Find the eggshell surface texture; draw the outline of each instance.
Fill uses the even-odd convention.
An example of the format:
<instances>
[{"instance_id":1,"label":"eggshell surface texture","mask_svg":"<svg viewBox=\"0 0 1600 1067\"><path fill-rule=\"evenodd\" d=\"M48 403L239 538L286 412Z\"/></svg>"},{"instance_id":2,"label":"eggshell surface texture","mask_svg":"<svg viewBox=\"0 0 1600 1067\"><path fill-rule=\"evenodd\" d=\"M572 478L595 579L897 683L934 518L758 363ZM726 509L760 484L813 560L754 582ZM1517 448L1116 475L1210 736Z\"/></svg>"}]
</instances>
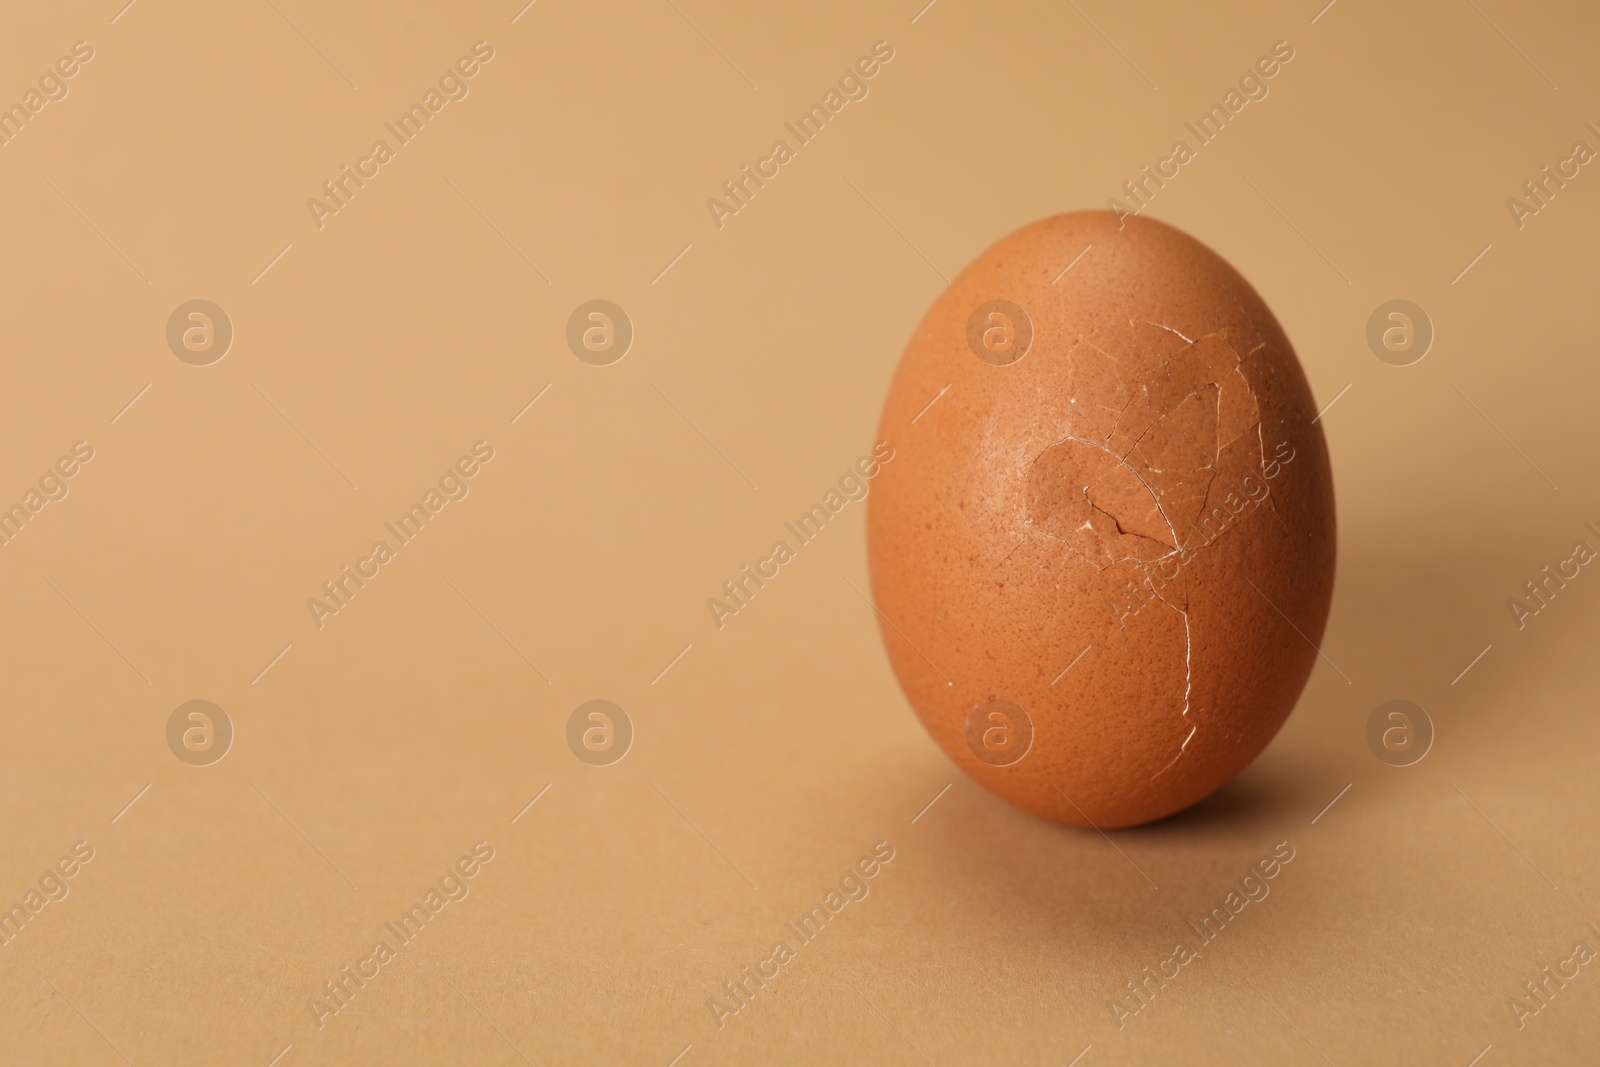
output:
<instances>
[{"instance_id":1,"label":"eggshell surface texture","mask_svg":"<svg viewBox=\"0 0 1600 1067\"><path fill-rule=\"evenodd\" d=\"M894 375L878 435L896 449L868 497L868 548L874 597L891 665L920 720L943 750L984 787L1030 812L1067 824L1105 828L1141 824L1186 808L1228 782L1259 754L1289 715L1317 659L1332 595L1335 555L1334 501L1329 458L1307 382L1284 332L1251 285L1210 249L1172 227L1144 218L1085 211L1043 219L1004 238L970 264L938 298L917 328Z\"/></svg>"}]
</instances>

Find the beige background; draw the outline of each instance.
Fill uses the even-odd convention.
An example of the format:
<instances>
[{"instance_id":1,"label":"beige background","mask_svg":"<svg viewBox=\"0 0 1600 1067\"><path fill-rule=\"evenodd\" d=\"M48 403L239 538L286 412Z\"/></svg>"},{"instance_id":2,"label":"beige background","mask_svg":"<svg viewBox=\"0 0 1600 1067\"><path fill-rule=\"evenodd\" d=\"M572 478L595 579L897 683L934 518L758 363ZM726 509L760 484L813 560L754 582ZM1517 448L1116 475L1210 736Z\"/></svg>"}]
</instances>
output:
<instances>
[{"instance_id":1,"label":"beige background","mask_svg":"<svg viewBox=\"0 0 1600 1067\"><path fill-rule=\"evenodd\" d=\"M78 39L96 56L0 155L6 386L0 393L0 500L9 506L80 439L96 456L0 555L6 738L0 749L0 899L9 908L79 839L96 855L0 954L0 1061L8 1063L923 1063L1542 1063L1591 1061L1600 1042L1600 970L1588 966L1521 1029L1506 1001L1597 934L1595 597L1588 568L1519 632L1505 602L1600 520L1593 295L1600 178L1585 170L1519 231L1505 201L1600 121L1594 14L1577 5L1474 2L1183 5L907 3L768 6L696 1L417 5L77 1L8 9L0 37L0 100L15 100ZM863 508L855 504L720 632L704 603L867 449L900 346L947 277L1006 231L1051 212L1102 205L1279 39L1297 56L1150 208L1213 246L1256 284L1298 347L1333 453L1343 552L1324 656L1281 736L1239 780L1189 814L1110 838L1044 825L964 779L925 737L890 676L864 589ZM496 450L470 489L320 631L304 604L478 439ZM870 89L719 232L704 203L880 39L896 49ZM478 839L497 854L453 903L319 1031L305 1004ZM496 58L321 231L304 204L479 39ZM1120 1031L1106 1005L1281 840L1297 857L1217 941ZM718 1030L707 1004L880 839L896 858L748 1007ZM1367 716L1396 696L1424 706L1438 735L1422 763L1396 770L1367 750ZM567 315L596 296L624 306L638 333L626 359L597 369L566 350ZM590 768L566 748L567 715L597 696L626 708L638 733L621 763ZM1367 316L1398 296L1423 305L1438 333L1424 361L1391 368L1366 349ZM195 697L224 707L238 734L223 761L192 768L166 747L168 715ZM214 366L180 363L163 337L173 308L200 297L226 308L237 337Z\"/></svg>"}]
</instances>

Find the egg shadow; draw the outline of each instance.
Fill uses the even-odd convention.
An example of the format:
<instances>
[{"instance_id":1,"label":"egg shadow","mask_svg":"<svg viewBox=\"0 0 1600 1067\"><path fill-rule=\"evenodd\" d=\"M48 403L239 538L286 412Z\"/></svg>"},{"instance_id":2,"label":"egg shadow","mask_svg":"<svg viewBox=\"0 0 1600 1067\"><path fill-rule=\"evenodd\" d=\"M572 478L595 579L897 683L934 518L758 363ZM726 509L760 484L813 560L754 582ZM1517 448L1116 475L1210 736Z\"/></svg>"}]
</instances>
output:
<instances>
[{"instance_id":1,"label":"egg shadow","mask_svg":"<svg viewBox=\"0 0 1600 1067\"><path fill-rule=\"evenodd\" d=\"M968 780L958 780L956 788L916 826L920 894L931 890L935 900L988 901L991 915L1004 916L1004 928L992 927L985 936L1019 951L1040 950L1081 961L1097 980L1122 984L1124 965L1167 943L1186 916L1208 910L1229 882L1267 852L1316 797L1295 760L1260 761L1198 804L1155 822L1131 828L1102 830L1065 826L1023 811ZM925 781L906 790L913 795L929 791Z\"/></svg>"},{"instance_id":2,"label":"egg shadow","mask_svg":"<svg viewBox=\"0 0 1600 1067\"><path fill-rule=\"evenodd\" d=\"M904 836L905 875L915 871L915 888L898 902L900 928L940 931L914 950L897 938L895 952L904 969L956 997L972 983L1002 986L1019 967L1054 976L1044 997L1068 1002L1085 1023L1102 1018L1105 1002L1184 935L1187 921L1208 913L1255 863L1311 816L1302 810L1319 795L1293 756L1259 761L1231 782L1188 809L1151 824L1120 830L1070 827L1027 813L964 778ZM934 794L949 778L950 767L939 753L896 775L895 791L913 796ZM968 961L959 977L928 979L950 957ZM927 994L927 989L906 987L907 998Z\"/></svg>"},{"instance_id":3,"label":"egg shadow","mask_svg":"<svg viewBox=\"0 0 1600 1067\"><path fill-rule=\"evenodd\" d=\"M1310 786L1291 760L1271 759L1265 754L1233 779L1211 794L1189 807L1153 822L1106 832L1131 838L1145 837L1160 838L1179 837L1188 842L1235 838L1242 835L1254 838L1283 825L1285 812L1298 811L1314 799Z\"/></svg>"}]
</instances>

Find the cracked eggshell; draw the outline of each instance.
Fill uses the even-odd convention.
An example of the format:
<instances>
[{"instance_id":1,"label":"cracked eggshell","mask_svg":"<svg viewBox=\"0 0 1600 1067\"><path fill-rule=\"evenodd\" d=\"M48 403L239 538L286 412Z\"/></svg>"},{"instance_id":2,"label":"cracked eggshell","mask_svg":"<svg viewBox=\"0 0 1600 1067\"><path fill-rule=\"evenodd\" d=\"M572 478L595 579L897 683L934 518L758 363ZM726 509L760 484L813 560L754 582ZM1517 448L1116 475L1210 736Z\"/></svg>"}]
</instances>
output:
<instances>
[{"instance_id":1,"label":"cracked eggshell","mask_svg":"<svg viewBox=\"0 0 1600 1067\"><path fill-rule=\"evenodd\" d=\"M1047 218L1009 235L979 256L938 298L917 328L895 373L878 434L896 449L868 497L869 564L884 642L902 688L933 739L977 782L1028 811L1071 825L1113 827L1144 823L1184 809L1231 780L1265 747L1289 714L1315 663L1331 600L1335 555L1334 501L1328 454L1306 379L1278 322L1244 278L1208 248L1172 227L1148 219L1082 212Z\"/></svg>"}]
</instances>

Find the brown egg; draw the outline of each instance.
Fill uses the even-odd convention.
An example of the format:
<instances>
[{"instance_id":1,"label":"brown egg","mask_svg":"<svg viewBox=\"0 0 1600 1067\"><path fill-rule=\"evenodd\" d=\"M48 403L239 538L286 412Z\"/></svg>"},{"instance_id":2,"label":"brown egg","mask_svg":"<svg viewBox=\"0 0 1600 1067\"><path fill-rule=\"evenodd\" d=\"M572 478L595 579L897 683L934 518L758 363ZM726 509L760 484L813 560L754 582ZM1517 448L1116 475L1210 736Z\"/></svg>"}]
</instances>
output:
<instances>
[{"instance_id":1,"label":"brown egg","mask_svg":"<svg viewBox=\"0 0 1600 1067\"><path fill-rule=\"evenodd\" d=\"M1041 220L1000 240L963 271L928 310L904 353L886 401L879 434L895 448L868 497L868 542L873 591L891 664L909 700L936 743L985 788L1029 811L1064 823L1105 828L1138 824L1184 809L1228 782L1258 755L1288 716L1317 658L1334 584L1335 518L1329 457L1306 379L1277 320L1243 277L1207 247L1172 227L1142 218L1082 211Z\"/></svg>"}]
</instances>

